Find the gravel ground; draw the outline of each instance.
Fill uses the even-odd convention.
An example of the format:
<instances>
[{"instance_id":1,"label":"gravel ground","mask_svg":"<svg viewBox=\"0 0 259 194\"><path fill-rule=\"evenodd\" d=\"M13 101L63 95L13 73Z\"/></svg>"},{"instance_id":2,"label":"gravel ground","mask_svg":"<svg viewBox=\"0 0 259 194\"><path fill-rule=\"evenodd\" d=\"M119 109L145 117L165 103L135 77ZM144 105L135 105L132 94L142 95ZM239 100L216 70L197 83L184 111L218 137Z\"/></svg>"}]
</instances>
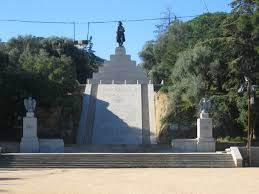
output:
<instances>
[{"instance_id":1,"label":"gravel ground","mask_svg":"<svg viewBox=\"0 0 259 194\"><path fill-rule=\"evenodd\" d=\"M177 168L167 169L154 169L150 168L146 169L140 169L0 169L0 193L39 194L75 194L79 193L90 194L141 194L145 193L150 194L223 194L259 194L259 168L247 168L225 169L194 169L190 168L184 169Z\"/></svg>"}]
</instances>

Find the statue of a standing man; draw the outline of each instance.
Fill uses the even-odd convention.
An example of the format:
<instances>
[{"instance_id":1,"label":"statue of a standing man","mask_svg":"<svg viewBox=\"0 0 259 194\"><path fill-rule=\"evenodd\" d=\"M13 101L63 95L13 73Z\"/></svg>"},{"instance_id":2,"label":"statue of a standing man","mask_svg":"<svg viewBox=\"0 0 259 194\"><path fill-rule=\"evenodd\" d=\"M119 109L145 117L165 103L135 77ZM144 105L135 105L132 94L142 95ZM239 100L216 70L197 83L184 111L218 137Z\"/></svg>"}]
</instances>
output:
<instances>
[{"instance_id":1,"label":"statue of a standing man","mask_svg":"<svg viewBox=\"0 0 259 194\"><path fill-rule=\"evenodd\" d=\"M124 34L125 30L123 26L122 27L122 23L120 20L119 22L118 25L119 23L117 30L117 41L120 47L123 47L123 43L125 42L125 35Z\"/></svg>"}]
</instances>

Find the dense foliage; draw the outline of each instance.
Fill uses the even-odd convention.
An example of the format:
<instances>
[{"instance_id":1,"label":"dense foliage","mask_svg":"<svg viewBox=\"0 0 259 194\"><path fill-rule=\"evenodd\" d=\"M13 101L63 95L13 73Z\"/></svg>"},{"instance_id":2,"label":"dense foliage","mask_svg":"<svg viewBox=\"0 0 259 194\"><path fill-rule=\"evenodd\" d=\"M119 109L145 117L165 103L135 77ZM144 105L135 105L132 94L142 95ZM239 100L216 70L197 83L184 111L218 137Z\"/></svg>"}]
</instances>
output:
<instances>
[{"instance_id":1,"label":"dense foliage","mask_svg":"<svg viewBox=\"0 0 259 194\"><path fill-rule=\"evenodd\" d=\"M160 83L163 79L165 84L164 91L167 91L171 102L170 112L164 122L178 124L179 128L187 125L195 129L199 101L203 97L210 98L213 104L211 115L213 118L215 136L219 137L232 136L230 137L244 136L247 128L247 94L237 94L238 89L244 81L244 76L248 76L255 85L258 78L259 40L259 29L258 0L235 0L231 5L233 9L231 13L208 13L186 22L176 20L169 25L165 32L158 34L157 40L147 42L140 54L143 61L141 65L155 83ZM258 134L259 128L258 117L259 111L254 104L253 107L253 127Z\"/></svg>"},{"instance_id":2,"label":"dense foliage","mask_svg":"<svg viewBox=\"0 0 259 194\"><path fill-rule=\"evenodd\" d=\"M77 93L79 89L77 80L82 83L85 83L87 78L89 78L93 71L96 71L98 65L101 61L101 59L95 56L93 53L86 50L75 47L72 40L56 37L46 38L27 36L24 37L20 36L19 37L10 39L7 43L0 42L0 114L0 129L6 131L0 134L14 133L11 129L21 126L21 118L24 114L23 98L30 96L36 98L39 107L49 108L64 107L68 98L74 98L68 96ZM72 104L79 101L73 100L71 106L78 110L69 109L69 112L62 112L63 116L67 117L71 114L78 117L74 112L80 112L80 106L75 106Z\"/></svg>"}]
</instances>

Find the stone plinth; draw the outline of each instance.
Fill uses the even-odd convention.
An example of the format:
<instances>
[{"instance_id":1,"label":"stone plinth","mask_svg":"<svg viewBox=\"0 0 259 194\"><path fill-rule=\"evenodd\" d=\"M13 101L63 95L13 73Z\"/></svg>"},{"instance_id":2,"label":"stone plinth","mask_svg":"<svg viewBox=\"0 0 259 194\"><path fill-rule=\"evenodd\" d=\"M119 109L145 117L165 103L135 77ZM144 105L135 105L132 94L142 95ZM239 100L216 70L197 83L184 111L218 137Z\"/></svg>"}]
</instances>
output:
<instances>
[{"instance_id":1,"label":"stone plinth","mask_svg":"<svg viewBox=\"0 0 259 194\"><path fill-rule=\"evenodd\" d=\"M216 150L215 146L215 142L214 138L207 138L205 139L197 138L197 151L200 152L215 152Z\"/></svg>"},{"instance_id":2,"label":"stone plinth","mask_svg":"<svg viewBox=\"0 0 259 194\"><path fill-rule=\"evenodd\" d=\"M209 118L208 113L201 113L200 116L201 117L197 119L197 138L200 139L200 138L204 139L208 138L212 138L212 120L213 119Z\"/></svg>"},{"instance_id":3,"label":"stone plinth","mask_svg":"<svg viewBox=\"0 0 259 194\"><path fill-rule=\"evenodd\" d=\"M126 51L125 47L116 47L115 52L116 55L126 55Z\"/></svg>"},{"instance_id":4,"label":"stone plinth","mask_svg":"<svg viewBox=\"0 0 259 194\"><path fill-rule=\"evenodd\" d=\"M27 116L23 118L23 136L20 145L20 152L27 153L35 153L39 152L39 141L37 137L37 118L34 117L33 112L32 114L28 114L27 112Z\"/></svg>"},{"instance_id":5,"label":"stone plinth","mask_svg":"<svg viewBox=\"0 0 259 194\"><path fill-rule=\"evenodd\" d=\"M200 118L197 119L197 151L200 152L215 152L215 141L213 137L212 123L212 119L210 118L208 113L200 113Z\"/></svg>"}]
</instances>

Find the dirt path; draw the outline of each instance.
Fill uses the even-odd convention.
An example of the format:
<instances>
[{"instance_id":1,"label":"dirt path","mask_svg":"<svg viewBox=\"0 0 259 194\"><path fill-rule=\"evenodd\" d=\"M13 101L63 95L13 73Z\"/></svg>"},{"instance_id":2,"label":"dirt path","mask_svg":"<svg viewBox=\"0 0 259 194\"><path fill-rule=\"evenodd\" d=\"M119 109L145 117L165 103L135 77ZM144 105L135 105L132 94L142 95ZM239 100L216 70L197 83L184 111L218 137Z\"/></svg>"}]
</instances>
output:
<instances>
[{"instance_id":1,"label":"dirt path","mask_svg":"<svg viewBox=\"0 0 259 194\"><path fill-rule=\"evenodd\" d=\"M100 193L111 194L141 194L145 193L149 194L156 193L163 194L167 193L174 194L240 194L258 194L259 190L259 168L241 169L238 169L38 169L26 170L0 169L0 193L10 193L29 194L31 193L40 194L44 193L49 194L75 194L79 193L90 194Z\"/></svg>"}]
</instances>

